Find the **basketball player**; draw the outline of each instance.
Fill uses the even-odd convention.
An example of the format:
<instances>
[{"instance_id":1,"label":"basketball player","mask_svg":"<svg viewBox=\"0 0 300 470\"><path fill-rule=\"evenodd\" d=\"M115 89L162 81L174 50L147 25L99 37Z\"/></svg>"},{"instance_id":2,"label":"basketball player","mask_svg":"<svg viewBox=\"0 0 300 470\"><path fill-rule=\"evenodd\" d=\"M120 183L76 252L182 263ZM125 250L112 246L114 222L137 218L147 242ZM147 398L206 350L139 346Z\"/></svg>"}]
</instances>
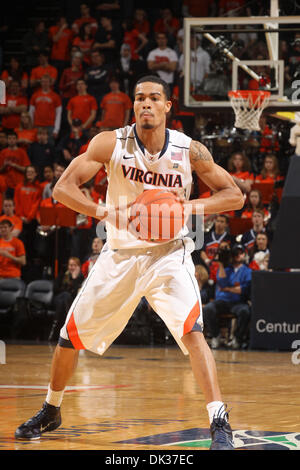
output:
<instances>
[{"instance_id":1,"label":"basketball player","mask_svg":"<svg viewBox=\"0 0 300 470\"><path fill-rule=\"evenodd\" d=\"M102 132L92 139L86 152L73 160L56 184L53 195L55 199L79 213L106 221L107 242L69 311L53 356L50 380L46 399L40 411L16 430L15 436L19 439L38 439L42 433L54 430L62 423L60 409L65 388L75 368L79 349L87 349L102 355L123 330L141 298L145 296L151 306L164 321L184 353L190 355L192 369L206 401L212 439L211 449L233 449L232 431L228 421L228 414L221 397L214 358L204 338L200 295L191 256L193 241L184 237L184 228L173 240L158 244L140 240L131 232L121 228L120 221L128 216L120 201L126 197L129 206L145 189L161 188L178 192L180 198L185 197L184 206L195 214L201 202L207 214L224 211L241 209L244 203L242 194L229 174L216 164L205 146L182 133L166 129L166 116L171 107L170 91L166 83L156 76L147 76L138 81L135 88L134 105L136 124L112 131ZM86 198L80 189L81 185L92 178L104 163L108 177L107 204L103 207ZM215 193L209 198L188 201L193 168L201 178Z\"/></svg>"}]
</instances>

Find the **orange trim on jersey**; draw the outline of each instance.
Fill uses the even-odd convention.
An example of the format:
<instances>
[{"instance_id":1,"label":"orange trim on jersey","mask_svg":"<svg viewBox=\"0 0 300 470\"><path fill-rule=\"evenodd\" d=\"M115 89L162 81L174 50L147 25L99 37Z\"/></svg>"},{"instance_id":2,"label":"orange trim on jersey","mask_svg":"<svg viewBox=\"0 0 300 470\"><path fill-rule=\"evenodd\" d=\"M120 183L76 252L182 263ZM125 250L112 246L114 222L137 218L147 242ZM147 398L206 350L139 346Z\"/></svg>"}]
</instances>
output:
<instances>
[{"instance_id":1,"label":"orange trim on jersey","mask_svg":"<svg viewBox=\"0 0 300 470\"><path fill-rule=\"evenodd\" d=\"M77 329L74 318L74 312L72 312L72 314L69 320L66 328L68 333L69 339L72 343L75 349L85 349L79 337Z\"/></svg>"},{"instance_id":2,"label":"orange trim on jersey","mask_svg":"<svg viewBox=\"0 0 300 470\"><path fill-rule=\"evenodd\" d=\"M192 329L196 321L200 314L200 307L199 302L198 300L190 312L186 320L185 319L183 334L184 335L190 332Z\"/></svg>"}]
</instances>

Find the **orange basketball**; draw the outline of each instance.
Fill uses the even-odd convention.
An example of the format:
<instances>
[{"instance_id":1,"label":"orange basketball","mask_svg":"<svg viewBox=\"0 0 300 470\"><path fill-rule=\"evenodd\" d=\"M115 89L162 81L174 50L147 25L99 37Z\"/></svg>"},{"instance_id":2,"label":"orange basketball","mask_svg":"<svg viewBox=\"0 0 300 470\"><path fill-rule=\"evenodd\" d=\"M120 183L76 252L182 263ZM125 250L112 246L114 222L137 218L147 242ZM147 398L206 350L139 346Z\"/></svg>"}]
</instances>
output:
<instances>
[{"instance_id":1,"label":"orange basketball","mask_svg":"<svg viewBox=\"0 0 300 470\"><path fill-rule=\"evenodd\" d=\"M161 189L145 190L141 195L139 195L131 208L130 217L131 228L136 229L138 239L153 242L165 242L175 237L184 225L184 213L183 204L177 200L175 194Z\"/></svg>"}]
</instances>

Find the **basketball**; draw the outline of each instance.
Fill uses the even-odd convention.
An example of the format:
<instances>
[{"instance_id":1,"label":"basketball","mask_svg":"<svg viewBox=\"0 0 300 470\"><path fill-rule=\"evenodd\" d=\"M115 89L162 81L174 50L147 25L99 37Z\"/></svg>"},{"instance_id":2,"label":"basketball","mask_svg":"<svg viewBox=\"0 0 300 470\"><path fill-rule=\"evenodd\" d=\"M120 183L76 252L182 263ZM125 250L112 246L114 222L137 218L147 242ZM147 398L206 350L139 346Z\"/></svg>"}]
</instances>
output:
<instances>
[{"instance_id":1,"label":"basketball","mask_svg":"<svg viewBox=\"0 0 300 470\"><path fill-rule=\"evenodd\" d=\"M176 195L168 191L160 189L155 189L151 190L147 190L137 197L130 211L130 221L132 229L136 230L139 239L151 242L165 242L174 238L184 225L184 213L183 204L177 200Z\"/></svg>"}]
</instances>

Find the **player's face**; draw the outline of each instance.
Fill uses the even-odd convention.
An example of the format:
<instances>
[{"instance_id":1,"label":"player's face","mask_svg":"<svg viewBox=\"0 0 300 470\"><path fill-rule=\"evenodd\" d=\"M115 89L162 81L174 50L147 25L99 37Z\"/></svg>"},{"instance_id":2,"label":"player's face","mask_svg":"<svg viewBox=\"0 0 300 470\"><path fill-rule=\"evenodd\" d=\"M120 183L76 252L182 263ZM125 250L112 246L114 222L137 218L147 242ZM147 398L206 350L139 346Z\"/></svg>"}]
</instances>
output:
<instances>
[{"instance_id":1,"label":"player's face","mask_svg":"<svg viewBox=\"0 0 300 470\"><path fill-rule=\"evenodd\" d=\"M143 129L153 129L164 123L166 119L166 115L171 108L171 101L167 101L162 85L157 83L147 82L136 85L135 95L134 110L137 124Z\"/></svg>"}]
</instances>

